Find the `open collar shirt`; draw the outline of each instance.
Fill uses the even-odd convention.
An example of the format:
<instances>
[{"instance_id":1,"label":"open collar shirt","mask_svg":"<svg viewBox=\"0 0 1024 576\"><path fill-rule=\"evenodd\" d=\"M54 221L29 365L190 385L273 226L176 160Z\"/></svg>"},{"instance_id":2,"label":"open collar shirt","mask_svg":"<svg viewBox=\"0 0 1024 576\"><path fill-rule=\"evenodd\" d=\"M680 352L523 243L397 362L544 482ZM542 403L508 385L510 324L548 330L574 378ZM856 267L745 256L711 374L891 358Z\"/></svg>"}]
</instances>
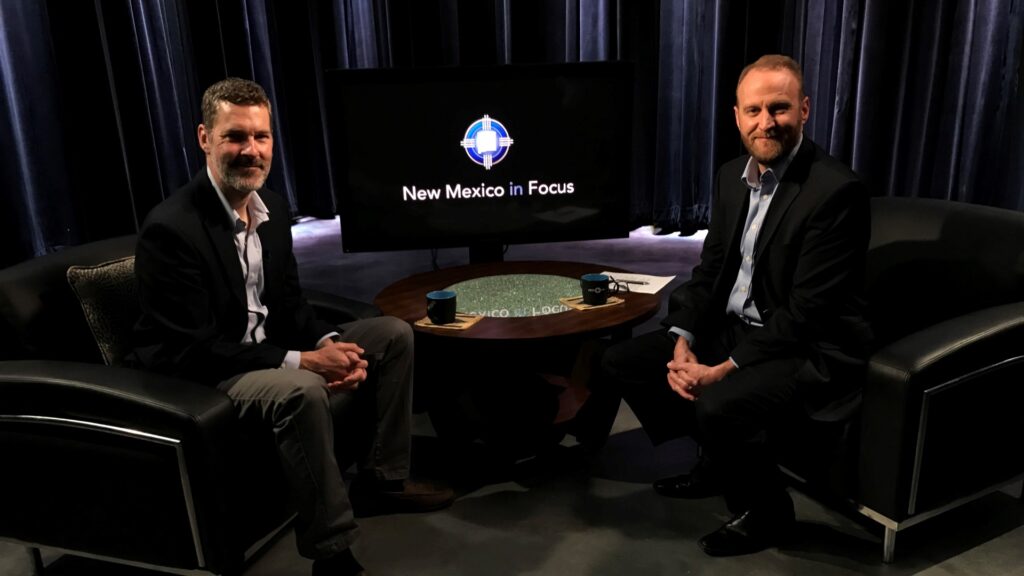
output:
<instances>
[{"instance_id":1,"label":"open collar shirt","mask_svg":"<svg viewBox=\"0 0 1024 576\"><path fill-rule=\"evenodd\" d=\"M802 133L797 144L786 157L782 158L768 166L763 173L759 173L758 162L751 155L740 178L749 191L749 204L740 244L741 256L739 269L726 306L726 313L735 315L745 322L755 326L761 326L761 318L753 299L751 282L753 278L757 239L779 183L803 141Z\"/></svg>"},{"instance_id":2,"label":"open collar shirt","mask_svg":"<svg viewBox=\"0 0 1024 576\"><path fill-rule=\"evenodd\" d=\"M270 219L270 213L265 203L255 191L251 192L247 207L250 226L246 225L237 212L231 207L208 167L208 175L230 221L234 223L233 236L244 280L248 320L242 343L260 343L266 338L265 325L269 310L261 301L261 296L264 286L264 273L262 245L257 231L258 227ZM287 351L282 367L299 368L300 351Z\"/></svg>"},{"instance_id":3,"label":"open collar shirt","mask_svg":"<svg viewBox=\"0 0 1024 576\"><path fill-rule=\"evenodd\" d=\"M754 157L750 156L744 170L739 176L749 191L750 198L740 246L741 254L741 263L728 300L725 313L735 315L745 322L755 326L761 326L761 319L751 293L754 264L756 257L755 249L757 238L777 187L803 142L803 133L788 155L769 166L764 173L759 173L758 163ZM684 329L673 326L668 331L675 337L684 337L692 347L696 339L695 335ZM734 365L737 363L730 358Z\"/></svg>"}]
</instances>

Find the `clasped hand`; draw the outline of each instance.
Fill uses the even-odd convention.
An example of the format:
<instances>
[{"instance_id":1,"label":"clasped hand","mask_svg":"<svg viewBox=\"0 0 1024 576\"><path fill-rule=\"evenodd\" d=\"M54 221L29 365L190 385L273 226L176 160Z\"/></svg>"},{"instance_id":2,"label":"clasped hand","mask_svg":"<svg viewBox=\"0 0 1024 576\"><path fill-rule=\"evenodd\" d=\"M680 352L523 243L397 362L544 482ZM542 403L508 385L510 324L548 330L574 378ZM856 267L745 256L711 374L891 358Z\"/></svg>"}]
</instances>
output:
<instances>
[{"instance_id":1,"label":"clasped hand","mask_svg":"<svg viewBox=\"0 0 1024 576\"><path fill-rule=\"evenodd\" d=\"M366 369L369 363L361 357L365 351L355 343L326 341L324 345L316 350L302 353L300 357L300 368L307 369L324 377L330 389L353 390L367 378Z\"/></svg>"},{"instance_id":2,"label":"clasped hand","mask_svg":"<svg viewBox=\"0 0 1024 576\"><path fill-rule=\"evenodd\" d=\"M667 365L668 370L667 381L672 390L684 398L691 401L696 400L701 388L720 380L734 367L729 360L717 366L710 366L699 363L695 354L691 351L687 342L682 336L677 341L672 360Z\"/></svg>"}]
</instances>

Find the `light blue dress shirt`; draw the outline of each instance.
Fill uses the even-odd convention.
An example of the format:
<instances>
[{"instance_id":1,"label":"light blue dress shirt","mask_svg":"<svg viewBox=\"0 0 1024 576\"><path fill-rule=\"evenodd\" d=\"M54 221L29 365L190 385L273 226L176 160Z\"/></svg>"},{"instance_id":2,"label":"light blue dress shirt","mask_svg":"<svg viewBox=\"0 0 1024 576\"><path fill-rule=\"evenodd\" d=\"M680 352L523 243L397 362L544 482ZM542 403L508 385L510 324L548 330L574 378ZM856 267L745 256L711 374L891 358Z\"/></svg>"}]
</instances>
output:
<instances>
[{"instance_id":1,"label":"light blue dress shirt","mask_svg":"<svg viewBox=\"0 0 1024 576\"><path fill-rule=\"evenodd\" d=\"M755 262L757 255L755 250L758 237L778 185L801 145L804 138L801 133L800 139L787 156L770 165L763 173L759 173L759 165L755 158L749 157L740 179L748 189L750 194L748 210L740 243L741 259L739 269L726 306L726 314L732 314L751 325L762 326L761 318L752 296L752 282ZM675 335L684 337L692 347L696 337L688 331L678 327L670 327L669 332Z\"/></svg>"}]
</instances>

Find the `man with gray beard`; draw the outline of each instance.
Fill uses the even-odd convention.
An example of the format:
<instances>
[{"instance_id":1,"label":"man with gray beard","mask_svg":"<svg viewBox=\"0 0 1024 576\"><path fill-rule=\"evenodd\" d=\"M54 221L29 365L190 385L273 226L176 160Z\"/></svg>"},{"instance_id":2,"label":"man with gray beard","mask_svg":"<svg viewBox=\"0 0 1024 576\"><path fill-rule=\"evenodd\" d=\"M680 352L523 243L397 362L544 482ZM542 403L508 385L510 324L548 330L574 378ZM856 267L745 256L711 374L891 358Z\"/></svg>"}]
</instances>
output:
<instances>
[{"instance_id":1,"label":"man with gray beard","mask_svg":"<svg viewBox=\"0 0 1024 576\"><path fill-rule=\"evenodd\" d=\"M151 211L139 234L135 265L143 314L136 328L136 349L129 361L137 366L202 382L227 392L242 418L273 433L297 509L295 529L299 553L314 560L313 576L362 574L362 568L349 550L357 534L355 515L435 510L452 504L452 491L409 480L413 337L409 324L392 317L372 318L334 326L318 320L302 295L293 251L288 203L264 187L273 155L272 107L262 88L254 82L231 77L210 87L203 96L203 122L198 127L198 141L206 157L206 166L193 180ZM330 395L351 394L367 382L367 369L378 371L375 391L353 397L357 408L375 415L367 420L365 453L356 455L359 472L349 495L336 462Z\"/></svg>"}]
</instances>

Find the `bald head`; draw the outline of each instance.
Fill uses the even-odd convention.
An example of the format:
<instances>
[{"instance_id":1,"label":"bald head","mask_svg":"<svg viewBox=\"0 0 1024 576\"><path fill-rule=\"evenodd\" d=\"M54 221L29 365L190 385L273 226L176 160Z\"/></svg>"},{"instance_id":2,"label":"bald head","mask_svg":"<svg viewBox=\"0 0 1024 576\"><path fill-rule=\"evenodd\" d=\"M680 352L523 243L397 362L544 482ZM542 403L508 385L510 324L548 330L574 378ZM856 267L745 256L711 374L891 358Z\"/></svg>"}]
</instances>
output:
<instances>
[{"instance_id":1,"label":"bald head","mask_svg":"<svg viewBox=\"0 0 1024 576\"><path fill-rule=\"evenodd\" d=\"M797 83L800 98L802 99L805 95L803 85L803 79L801 67L795 60L788 56L776 54L764 55L754 62L746 66L740 73L737 83L737 91L749 73L753 70L778 71L783 70L788 71L795 79Z\"/></svg>"}]
</instances>

